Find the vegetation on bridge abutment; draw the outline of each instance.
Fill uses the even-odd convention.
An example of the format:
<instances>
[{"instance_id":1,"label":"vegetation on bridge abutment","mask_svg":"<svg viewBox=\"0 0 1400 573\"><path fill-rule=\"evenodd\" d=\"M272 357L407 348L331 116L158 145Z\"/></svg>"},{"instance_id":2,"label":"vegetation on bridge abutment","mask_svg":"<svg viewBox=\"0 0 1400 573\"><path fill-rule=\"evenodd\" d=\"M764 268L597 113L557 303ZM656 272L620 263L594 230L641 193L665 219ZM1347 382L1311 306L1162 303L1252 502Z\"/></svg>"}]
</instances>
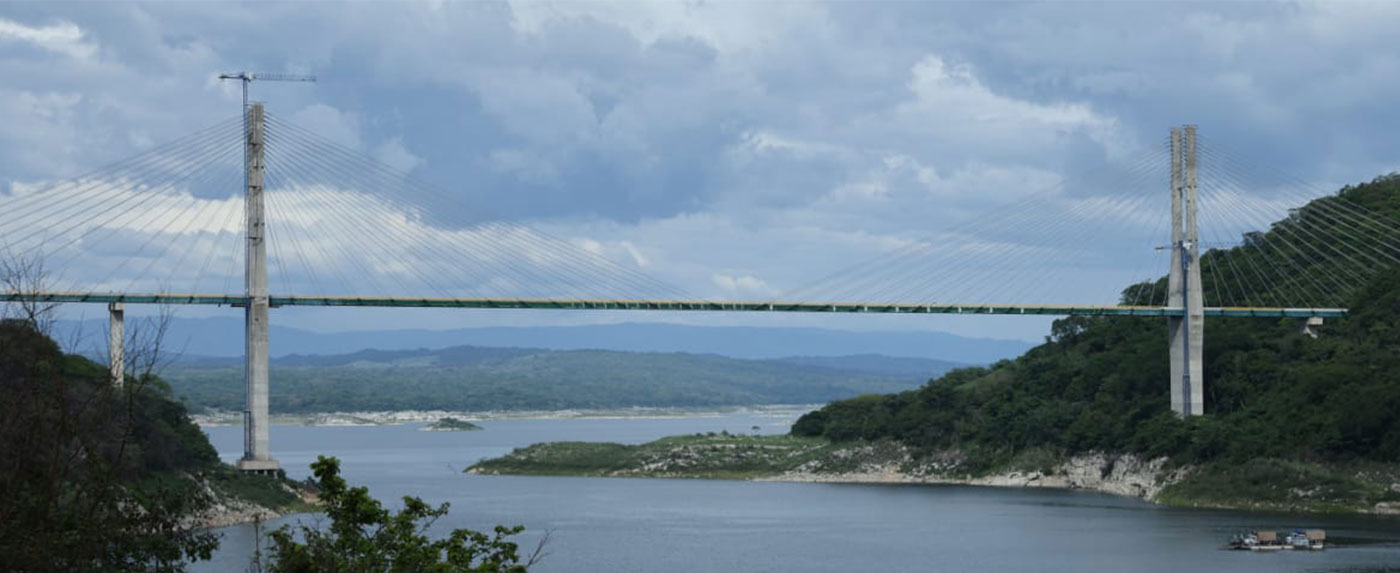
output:
<instances>
[{"instance_id":1,"label":"vegetation on bridge abutment","mask_svg":"<svg viewBox=\"0 0 1400 573\"><path fill-rule=\"evenodd\" d=\"M80 356L63 353L57 344L34 328L34 320L2 320L0 328L0 478L0 571L177 570L186 562L208 557L218 541L214 534L195 527L230 510L271 514L267 509L299 507L299 498L275 478L242 476L221 462L202 431L189 420L184 406L170 397L162 381L148 373L128 379L121 389L110 383L108 369Z\"/></svg>"},{"instance_id":2,"label":"vegetation on bridge abutment","mask_svg":"<svg viewBox=\"0 0 1400 573\"><path fill-rule=\"evenodd\" d=\"M219 461L216 451L161 380L150 373L155 354L128 344L129 356L151 357L120 388L110 382L107 368L78 355L64 354L56 343L36 329L49 307L25 307L31 313L23 320L0 320L0 490L0 571L179 571L192 562L211 558L220 537L205 527L233 512L269 517L277 512L310 510L285 479L241 474ZM321 457L313 466L325 521L285 526L267 535L268 554L252 569L274 571L480 571L522 573L542 557L543 542L531 553L521 555L513 537L524 528L498 526L490 533L458 528L444 538L429 535L428 526L447 513L447 505L432 506L415 497L404 497L402 510L389 512L362 487L352 487L340 477L338 461Z\"/></svg>"},{"instance_id":3,"label":"vegetation on bridge abutment","mask_svg":"<svg viewBox=\"0 0 1400 573\"><path fill-rule=\"evenodd\" d=\"M639 446L560 444L532 447L474 466L478 472L701 477L773 477L916 481L960 481L1025 485L1051 483L1116 491L1178 504L1390 512L1400 506L1400 269L1390 268L1354 292L1340 293L1349 301L1350 317L1325 323L1318 339L1310 338L1291 320L1220 318L1206 322L1206 416L1183 421L1169 410L1169 369L1165 329L1160 321L1126 317L1070 317L1055 322L1045 343L1016 358L985 367L954 370L913 391L840 400L798 419L789 438L744 438L753 444L706 443L680 439ZM1345 196L1400 227L1400 179L1392 176L1344 190ZM1231 258L1256 255L1245 248L1211 254L1225 267ZM1134 285L1124 299L1143 298L1150 285ZM1097 473L1106 478L1121 473L1122 483L1094 482ZM758 458L734 457L740 452L765 452ZM851 459L865 459L854 472L846 467Z\"/></svg>"}]
</instances>

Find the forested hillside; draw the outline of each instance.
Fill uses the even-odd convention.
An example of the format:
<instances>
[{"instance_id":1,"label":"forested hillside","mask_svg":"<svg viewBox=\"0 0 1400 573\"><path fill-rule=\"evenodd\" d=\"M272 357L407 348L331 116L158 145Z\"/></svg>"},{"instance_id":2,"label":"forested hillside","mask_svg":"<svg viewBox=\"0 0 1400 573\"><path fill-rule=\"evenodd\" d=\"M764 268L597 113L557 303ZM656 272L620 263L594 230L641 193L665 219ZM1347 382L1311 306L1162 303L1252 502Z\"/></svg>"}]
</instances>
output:
<instances>
[{"instance_id":1,"label":"forested hillside","mask_svg":"<svg viewBox=\"0 0 1400 573\"><path fill-rule=\"evenodd\" d=\"M1342 264L1370 278L1361 288L1340 292L1321 273L1338 273L1337 267L1322 269L1303 252L1285 252L1296 268L1318 273L1310 281L1260 248L1273 236L1305 229L1324 238L1349 231L1350 221L1328 206L1343 199L1362 206L1386 224L1369 230L1380 241L1391 241L1381 227L1400 228L1400 177L1390 175L1319 200L1232 249L1212 251L1204 257L1204 267L1254 269L1230 280L1239 298L1262 306L1276 300L1335 301L1350 308L1349 318L1327 321L1316 340L1303 334L1293 319L1211 318L1206 322L1206 415L1183 422L1170 411L1168 397L1169 370L1164 320L1129 317L1071 317L1056 321L1045 343L1016 358L987 367L955 370L914 391L839 401L799 419L792 433L841 441L891 438L928 452L955 448L969 454L969 461L991 466L1028 451L1046 451L1062 455L1093 450L1166 456L1183 463L1218 463L1241 467L1289 460L1332 463L1393 462L1400 457L1400 269L1349 257ZM1133 286L1124 291L1124 302L1162 304L1162 282ZM1207 282L1206 293L1226 286Z\"/></svg>"},{"instance_id":2,"label":"forested hillside","mask_svg":"<svg viewBox=\"0 0 1400 573\"><path fill-rule=\"evenodd\" d=\"M194 527L221 497L243 497L274 507L298 501L277 479L239 475L223 463L200 429L190 421L184 406L170 397L163 383L147 371L128 378L123 388L112 385L107 368L78 355L64 354L55 342L34 329L35 320L0 320L0 327L0 437L0 571L168 570L185 561L208 557L218 538Z\"/></svg>"}]
</instances>

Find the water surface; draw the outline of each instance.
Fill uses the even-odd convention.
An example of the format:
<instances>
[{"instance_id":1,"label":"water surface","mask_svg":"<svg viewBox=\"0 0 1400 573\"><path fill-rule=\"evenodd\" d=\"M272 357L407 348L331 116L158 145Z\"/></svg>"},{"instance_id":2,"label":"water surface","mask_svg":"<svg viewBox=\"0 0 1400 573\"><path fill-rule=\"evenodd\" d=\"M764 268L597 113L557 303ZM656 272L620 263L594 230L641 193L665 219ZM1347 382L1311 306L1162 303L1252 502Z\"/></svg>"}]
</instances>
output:
<instances>
[{"instance_id":1,"label":"water surface","mask_svg":"<svg viewBox=\"0 0 1400 573\"><path fill-rule=\"evenodd\" d=\"M293 478L306 477L317 453L341 458L344 477L384 501L415 494L432 503L451 502L452 510L439 526L488 529L495 524L525 524L522 546L531 547L544 531L550 532L546 558L535 571L656 571L660 572L873 571L1367 571L1400 566L1400 519L1357 516L1317 516L1164 508L1133 499L1086 492L954 486L783 483L731 481L552 477L474 476L460 472L474 461L539 441L570 440L640 443L668 435L714 431L784 433L792 419L748 414L714 417L666 418L489 420L476 432L422 432L420 424L368 427L272 426L273 452ZM1283 529L1301 526L1326 528L1330 537L1347 539L1353 544L1321 552L1242 553L1217 549L1235 531L1257 527ZM194 568L198 571L243 571L253 550L252 527L224 527L222 547L215 561ZM231 461L241 454L241 427L214 427L205 429L223 458ZM288 516L271 526L309 516Z\"/></svg>"}]
</instances>

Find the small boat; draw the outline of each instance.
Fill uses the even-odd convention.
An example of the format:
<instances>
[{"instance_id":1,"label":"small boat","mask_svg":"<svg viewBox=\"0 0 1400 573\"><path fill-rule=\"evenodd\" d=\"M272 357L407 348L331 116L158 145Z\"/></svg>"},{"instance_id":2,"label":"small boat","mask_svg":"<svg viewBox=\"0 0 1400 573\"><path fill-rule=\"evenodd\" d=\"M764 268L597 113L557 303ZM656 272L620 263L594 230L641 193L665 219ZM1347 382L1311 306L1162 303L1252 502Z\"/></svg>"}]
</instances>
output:
<instances>
[{"instance_id":1,"label":"small boat","mask_svg":"<svg viewBox=\"0 0 1400 573\"><path fill-rule=\"evenodd\" d=\"M1253 531L1234 535L1226 547L1229 549L1267 552L1285 550L1320 550L1324 548L1325 538L1325 531L1320 529L1296 529L1281 539L1277 531Z\"/></svg>"},{"instance_id":2,"label":"small boat","mask_svg":"<svg viewBox=\"0 0 1400 573\"><path fill-rule=\"evenodd\" d=\"M1324 548L1325 536L1325 531L1320 529L1304 530L1300 529L1296 529L1285 538L1285 543L1294 549L1311 550L1320 550Z\"/></svg>"}]
</instances>

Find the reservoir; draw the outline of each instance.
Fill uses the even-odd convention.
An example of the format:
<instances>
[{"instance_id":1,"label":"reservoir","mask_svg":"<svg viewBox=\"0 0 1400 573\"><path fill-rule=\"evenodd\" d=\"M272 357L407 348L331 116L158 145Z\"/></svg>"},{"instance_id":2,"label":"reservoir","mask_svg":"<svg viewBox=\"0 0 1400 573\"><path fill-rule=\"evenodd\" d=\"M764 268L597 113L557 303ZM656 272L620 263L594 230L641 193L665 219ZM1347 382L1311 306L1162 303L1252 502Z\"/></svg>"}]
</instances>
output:
<instances>
[{"instance_id":1,"label":"reservoir","mask_svg":"<svg viewBox=\"0 0 1400 573\"><path fill-rule=\"evenodd\" d=\"M482 432L423 432L421 423L384 426L271 426L272 450L292 478L303 479L317 454L340 457L343 477L395 508L401 495L417 495L431 504L451 502L450 513L433 528L442 533L462 527L488 531L494 524L525 525L528 531L517 538L525 554L549 531L545 558L532 571L654 571L658 572L895 571L1253 571L1362 572L1400 571L1400 517L1309 515L1167 508L1130 498L1076 491L932 485L833 484L664 479L478 476L461 473L472 462L536 442L566 440L641 443L665 436L701 432L786 433L792 415L730 414L669 418L547 419L484 420ZM1321 552L1248 553L1219 550L1231 534L1248 529L1290 529L1296 527L1323 527L1336 546ZM251 524L221 528L223 542L214 562L196 565L194 571L245 571L255 539ZM242 455L241 426L204 428L226 462ZM273 521L270 527L312 516L300 515Z\"/></svg>"}]
</instances>

